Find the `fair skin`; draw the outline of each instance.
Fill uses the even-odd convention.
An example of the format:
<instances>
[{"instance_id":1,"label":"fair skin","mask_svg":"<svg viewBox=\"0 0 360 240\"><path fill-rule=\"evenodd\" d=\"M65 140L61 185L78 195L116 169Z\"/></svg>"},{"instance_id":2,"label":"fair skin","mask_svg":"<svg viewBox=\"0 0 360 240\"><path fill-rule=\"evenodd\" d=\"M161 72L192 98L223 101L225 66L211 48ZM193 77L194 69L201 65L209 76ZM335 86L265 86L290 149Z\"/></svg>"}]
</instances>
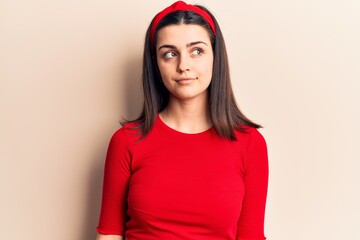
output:
<instances>
[{"instance_id":1,"label":"fair skin","mask_svg":"<svg viewBox=\"0 0 360 240\"><path fill-rule=\"evenodd\" d=\"M159 115L162 120L170 127L178 131L186 133L196 133L204 131L212 126L208 105L208 93L207 89L211 81L212 76L213 58L213 52L209 35L205 28L199 25L191 24L181 24L179 25L169 25L159 30L158 35L158 41L156 46L157 54L157 60L163 83L170 93L169 103L165 109Z\"/></svg>"},{"instance_id":2,"label":"fair skin","mask_svg":"<svg viewBox=\"0 0 360 240\"><path fill-rule=\"evenodd\" d=\"M117 235L106 235L98 234L96 240L122 240L125 239L121 236Z\"/></svg>"},{"instance_id":3,"label":"fair skin","mask_svg":"<svg viewBox=\"0 0 360 240\"><path fill-rule=\"evenodd\" d=\"M212 76L213 58L213 52L209 35L205 28L198 25L188 24L181 24L179 25L170 25L163 28L158 31L158 41L156 46L157 56L157 61L162 79L163 83L170 93L169 102L166 108L159 115L162 120L170 127L178 131L186 133L198 133L206 130L210 128L212 124L208 107L208 93L207 89L211 81ZM118 235L106 235L98 234L96 240L123 240L124 238Z\"/></svg>"}]
</instances>

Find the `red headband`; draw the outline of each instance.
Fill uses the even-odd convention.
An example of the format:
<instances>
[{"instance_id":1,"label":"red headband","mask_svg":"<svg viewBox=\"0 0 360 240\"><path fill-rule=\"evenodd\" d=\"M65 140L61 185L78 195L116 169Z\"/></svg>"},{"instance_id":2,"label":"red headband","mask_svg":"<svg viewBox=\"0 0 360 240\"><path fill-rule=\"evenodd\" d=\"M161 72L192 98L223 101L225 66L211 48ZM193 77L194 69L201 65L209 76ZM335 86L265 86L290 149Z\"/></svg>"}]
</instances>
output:
<instances>
[{"instance_id":1,"label":"red headband","mask_svg":"<svg viewBox=\"0 0 360 240\"><path fill-rule=\"evenodd\" d=\"M216 31L214 22L210 15L204 10L196 6L188 4L182 1L177 1L157 14L154 18L152 24L150 34L150 42L154 42L154 35L156 28L159 23L164 17L170 13L181 10L184 11L192 11L198 14L203 17L210 26L214 34L215 35L216 35Z\"/></svg>"}]
</instances>

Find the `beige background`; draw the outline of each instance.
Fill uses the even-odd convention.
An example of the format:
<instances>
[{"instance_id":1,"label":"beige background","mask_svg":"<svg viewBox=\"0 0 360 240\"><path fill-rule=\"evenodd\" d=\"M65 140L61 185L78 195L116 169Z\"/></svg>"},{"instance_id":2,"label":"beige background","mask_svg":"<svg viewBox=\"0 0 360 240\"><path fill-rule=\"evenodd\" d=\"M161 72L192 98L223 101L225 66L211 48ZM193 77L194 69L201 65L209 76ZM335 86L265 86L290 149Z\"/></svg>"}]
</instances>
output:
<instances>
[{"instance_id":1,"label":"beige background","mask_svg":"<svg viewBox=\"0 0 360 240\"><path fill-rule=\"evenodd\" d=\"M142 49L145 30L154 14L173 1L108 1L76 0L48 1L44 0L20 1L0 0L0 105L1 109L0 126L0 176L1 188L0 221L2 239L73 240L89 240L95 238L95 229L100 208L103 164L109 138L119 126L118 119L135 117L140 107L139 83ZM360 239L359 227L360 201L359 183L360 89L360 0L278 0L268 1L206 0L198 1L212 10L219 21L227 42L234 88L239 104L247 115L265 126L262 132L267 139L270 159L270 178L266 222L266 237L276 240Z\"/></svg>"}]
</instances>

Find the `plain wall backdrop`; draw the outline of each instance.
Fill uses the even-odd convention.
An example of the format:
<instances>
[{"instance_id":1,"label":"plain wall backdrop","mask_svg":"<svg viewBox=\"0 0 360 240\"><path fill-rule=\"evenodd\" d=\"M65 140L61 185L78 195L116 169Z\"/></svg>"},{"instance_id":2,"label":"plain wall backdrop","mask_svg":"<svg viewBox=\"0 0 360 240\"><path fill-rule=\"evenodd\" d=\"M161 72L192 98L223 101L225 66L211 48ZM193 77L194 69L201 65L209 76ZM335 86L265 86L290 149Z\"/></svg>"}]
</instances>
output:
<instances>
[{"instance_id":1,"label":"plain wall backdrop","mask_svg":"<svg viewBox=\"0 0 360 240\"><path fill-rule=\"evenodd\" d=\"M46 240L94 240L100 208L104 160L109 139L119 125L121 118L133 118L139 113L141 105L140 85L142 48L145 31L153 16L173 1L114 1L72 0L52 1L40 0L24 1L18 0L10 1L0 0L0 7L0 185L0 216L1 238L11 240L29 239ZM265 233L269 240L319 240L360 239L359 227L360 203L359 173L360 167L359 139L360 133L360 0L275 0L271 1L201 0L188 2L206 5L217 18L225 36L230 62L233 86L240 107L252 119L266 127L261 130L268 143L270 174Z\"/></svg>"}]
</instances>

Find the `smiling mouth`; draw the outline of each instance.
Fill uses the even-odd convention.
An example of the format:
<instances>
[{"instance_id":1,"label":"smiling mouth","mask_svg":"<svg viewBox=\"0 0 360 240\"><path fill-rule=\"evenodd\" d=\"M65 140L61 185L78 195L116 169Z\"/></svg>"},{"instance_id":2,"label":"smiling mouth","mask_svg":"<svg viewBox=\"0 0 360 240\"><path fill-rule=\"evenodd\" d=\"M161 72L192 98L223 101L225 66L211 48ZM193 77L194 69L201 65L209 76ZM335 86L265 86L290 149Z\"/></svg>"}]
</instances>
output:
<instances>
[{"instance_id":1,"label":"smiling mouth","mask_svg":"<svg viewBox=\"0 0 360 240\"><path fill-rule=\"evenodd\" d=\"M196 77L192 78L188 77L186 78L182 78L175 80L175 81L179 83L184 82L188 82L193 80L197 80L199 78Z\"/></svg>"}]
</instances>

